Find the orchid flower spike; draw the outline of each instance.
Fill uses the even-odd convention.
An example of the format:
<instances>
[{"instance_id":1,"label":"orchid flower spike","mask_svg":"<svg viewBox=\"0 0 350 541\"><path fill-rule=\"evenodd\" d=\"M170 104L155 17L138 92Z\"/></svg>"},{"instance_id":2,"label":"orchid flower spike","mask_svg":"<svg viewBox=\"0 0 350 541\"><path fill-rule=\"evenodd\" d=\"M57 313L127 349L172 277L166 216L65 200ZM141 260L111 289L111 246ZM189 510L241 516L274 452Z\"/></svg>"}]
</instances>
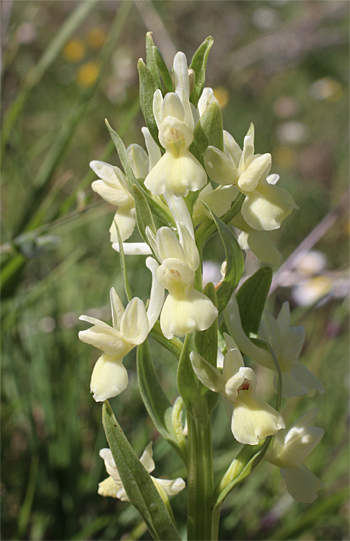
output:
<instances>
[{"instance_id":1,"label":"orchid flower spike","mask_svg":"<svg viewBox=\"0 0 350 541\"><path fill-rule=\"evenodd\" d=\"M123 241L130 237L134 230L136 222L134 203L133 198L128 189L127 181L122 171L117 167L101 161L93 161L89 163L91 168L95 173L100 178L92 183L92 189L102 197L107 202L118 207L111 226L109 230L111 242L118 242L118 237L115 222L117 223L121 237Z\"/></svg>"},{"instance_id":2,"label":"orchid flower spike","mask_svg":"<svg viewBox=\"0 0 350 541\"><path fill-rule=\"evenodd\" d=\"M285 302L276 320L269 312L265 312L265 322L261 322L259 333L260 338L268 342L276 357L282 373L282 396L287 397L301 396L315 390L323 394L324 388L320 381L303 365L299 362L299 358L305 337L304 327L290 327L290 314L289 303ZM224 314L227 327L241 351L253 360L271 370L276 370L272 355L266 350L255 345L248 337L243 330L237 300L233 294L226 308ZM277 387L277 375L274 380L275 389Z\"/></svg>"},{"instance_id":3,"label":"orchid flower spike","mask_svg":"<svg viewBox=\"0 0 350 541\"><path fill-rule=\"evenodd\" d=\"M104 461L107 472L110 476L100 483L99 482L98 493L102 496L108 496L120 499L122 501L130 501L125 490L110 449L104 447L99 454ZM162 491L164 491L167 496L173 496L185 488L185 482L181 477L174 480L169 480L154 478L152 475L151 478L159 492L161 496L163 496ZM148 473L150 473L156 468L152 457L153 453L152 448L152 442L147 445L147 446L140 459L140 461Z\"/></svg>"},{"instance_id":4,"label":"orchid flower spike","mask_svg":"<svg viewBox=\"0 0 350 541\"><path fill-rule=\"evenodd\" d=\"M293 210L298 208L290 194L285 190L274 185L275 176L269 179L268 175L271 168L271 155L267 153L262 155L254 154L254 142L252 134L248 134L244 139L243 152L234 139L228 132L224 131L224 152L210 145L205 151L204 160L207 173L212 180L221 185L234 185L246 196L241 209L242 215L247 224L252 228L259 231L267 231L279 228L281 223Z\"/></svg>"},{"instance_id":5,"label":"orchid flower spike","mask_svg":"<svg viewBox=\"0 0 350 541\"><path fill-rule=\"evenodd\" d=\"M158 317L163 303L164 291L155 278L156 268L154 260L150 260L147 266L152 272L153 277L150 301L147 312L144 304L137 296L131 300L125 310L114 288L111 289L110 296L113 327L95 318L83 315L78 319L93 324L92 328L79 332L79 339L99 349L104 352L96 363L92 375L90 388L94 398L98 403L120 394L128 386L128 375L123 363L123 357L136 346L144 342Z\"/></svg>"},{"instance_id":6,"label":"orchid flower spike","mask_svg":"<svg viewBox=\"0 0 350 541\"><path fill-rule=\"evenodd\" d=\"M281 473L286 482L287 490L296 501L306 503L311 503L317 499L317 491L323 487L323 483L306 467L302 463L321 440L325 430L310 425L319 411L315 408L300 417L286 434L284 429L276 435L273 442L269 447L264 457L264 459L281 468Z\"/></svg>"},{"instance_id":7,"label":"orchid flower spike","mask_svg":"<svg viewBox=\"0 0 350 541\"><path fill-rule=\"evenodd\" d=\"M194 289L195 273L200 263L199 253L192 235L184 225L178 224L180 241L174 232L168 227L163 227L158 230L156 236L147 228L147 236L154 252L162 263L158 266L152 258L146 259L153 261L157 268L156 276L159 284L169 292L161 312L160 323L163 335L170 340L174 335L180 337L197 330L203 331L211 326L217 316L218 312L212 301L202 293Z\"/></svg>"},{"instance_id":8,"label":"orchid flower spike","mask_svg":"<svg viewBox=\"0 0 350 541\"><path fill-rule=\"evenodd\" d=\"M222 373L208 362L196 352L192 352L190 356L194 371L202 384L214 392L220 393L233 404L231 430L236 440L243 444L255 445L267 436L276 434L280 429L285 428L283 417L267 403L255 395L256 377L252 369L244 366L243 358L233 339L224 332L227 350L223 363L223 369Z\"/></svg>"},{"instance_id":9,"label":"orchid flower spike","mask_svg":"<svg viewBox=\"0 0 350 541\"><path fill-rule=\"evenodd\" d=\"M161 91L157 88L153 98L153 111L159 132L159 141L166 151L149 173L145 180L145 185L153 194L160 195L166 191L176 196L186 196L189 191L195 191L203 187L207 182L207 176L203 167L188 149L193 140L193 133L195 125L194 114L198 117L198 113L194 113L194 109L189 100L189 80L186 56L180 52L175 55L173 68L175 88L175 92L168 92L163 99Z\"/></svg>"}]
</instances>

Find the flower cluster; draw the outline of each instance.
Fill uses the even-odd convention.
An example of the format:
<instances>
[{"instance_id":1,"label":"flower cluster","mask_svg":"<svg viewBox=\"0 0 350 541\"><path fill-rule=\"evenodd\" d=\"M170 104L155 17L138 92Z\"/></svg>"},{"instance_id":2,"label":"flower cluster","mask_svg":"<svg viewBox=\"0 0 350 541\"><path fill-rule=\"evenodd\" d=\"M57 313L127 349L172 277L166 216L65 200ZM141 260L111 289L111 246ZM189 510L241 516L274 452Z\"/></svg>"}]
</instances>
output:
<instances>
[{"instance_id":1,"label":"flower cluster","mask_svg":"<svg viewBox=\"0 0 350 541\"><path fill-rule=\"evenodd\" d=\"M211 88L201 88L196 100L193 96L197 73L188 67L186 56L180 51L174 58L171 89L157 88L144 111L147 127L142 128L146 149L134 144L126 148L117 146L124 169L97 161L90 162L91 167L99 178L92 185L93 190L117 208L110 231L112 246L122 254L148 254L145 264L153 275L148 307L138 296L130 300L125 310L114 288L111 292L112 326L91 317L81 316L82 320L92 324L92 328L79 332L79 339L103 351L94 368L91 381L91 390L96 401L102 401L118 395L128 386L128 376L122 360L133 348L142 345L158 320L164 342L211 328L223 310L224 314L222 337L226 343L219 353L216 367L197 351L190 352L190 361L197 378L205 388L220 394L230 405L232 412L231 428L234 438L242 444L255 445L268 436L276 436L265 458L283 469L289 492L299 501L312 501L322 484L301 463L321 438L322 430L307 426L313 416L306 413L284 437L285 422L280 413L255 393L259 386L253 368L245 366L242 354L272 371L280 368L283 397L301 396L315 390L323 392L323 385L299 360L304 338L303 327L290 327L289 305L285 302L277 319L267 312L255 337L248 335L242 322L238 301L232 293L240 278L234 277L227 263L227 273L216 287L221 304L217 306L202 290L202 250L206 232L215 226L224 240L235 234L233 227L240 230L234 249L238 260L243 262L242 250L251 249L262 262L274 265L280 261L281 255L269 236L269 232L278 228L296 206L291 195L277 184L279 176L271 173L272 159L270 154L256 154L254 146L254 128L250 127L241 148L230 133L220 127L213 129L214 119L221 115L219 105ZM99 493L128 500L110 450L104 449L100 452L110 476L99 485ZM176 493L184 487L183 480L165 481L152 479L169 494ZM154 469L150 443L140 461L149 473ZM136 223L144 242L126 243L134 231Z\"/></svg>"}]
</instances>

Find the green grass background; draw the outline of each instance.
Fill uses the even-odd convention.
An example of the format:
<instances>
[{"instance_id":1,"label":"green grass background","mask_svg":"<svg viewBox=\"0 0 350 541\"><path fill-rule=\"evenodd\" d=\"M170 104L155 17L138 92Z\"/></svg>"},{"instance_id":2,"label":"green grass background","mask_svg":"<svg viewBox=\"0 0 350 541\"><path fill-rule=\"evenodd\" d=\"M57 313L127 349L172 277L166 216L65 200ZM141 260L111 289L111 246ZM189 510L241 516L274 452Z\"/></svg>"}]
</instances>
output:
<instances>
[{"instance_id":1,"label":"green grass background","mask_svg":"<svg viewBox=\"0 0 350 541\"><path fill-rule=\"evenodd\" d=\"M183 50L189 58L208 34L215 40L208 61L207 86L220 87L229 99L223 109L224 126L241 143L251 121L256 125L256 151L273 153L273 171L281 175L280 185L291 192L300 209L288 218L274 238L285 260L339 201L348 188L348 1L139 1L25 1L3 2L2 155L2 235L1 258L2 292L2 539L35 540L150 539L132 506L97 495L97 485L106 475L97 451L106 445L101 422L101 408L88 393L91 371L98 353L78 340L79 316L94 308L101 319L109 320L108 297L112 285L123 296L118 256L110 247L108 230L115 210L92 193L90 182L96 178L87 165L92 158L119 164L104 123L105 116L127 144L143 144L140 129L143 125L138 102L137 58L145 56L144 35L149 29L170 67L174 51ZM318 375L326 389L326 395L293 399L282 405L288 426L312 406L321 409L315 423L325 429L325 437L306 463L326 484L313 505L296 504L286 492L278 469L264 462L223 504L220 539L333 540L348 539L348 299L341 295L310 307L293 307L293 323L306 326L306 340L301 360ZM170 447L162 441L147 416L136 385L135 351L124 360L131 382L125 393L110 402L137 454L153 439L157 476L172 477L186 475L179 460ZM345 205L337 220L315 246L327 256L327 272L332 276L347 276L349 220ZM213 428L216 476L222 475L237 450L222 404L214 412ZM169 397L175 399L176 360L152 342L156 366ZM134 294L146 298L150 279L139 259L130 256L128 271ZM290 119L303 123L308 137L302 142L280 142L279 126ZM337 91L328 99L316 100L310 91L314 82L327 77L336 83ZM172 500L181 535L185 536L186 506L182 494ZM72 63L63 52L67 42L78 39L86 50L80 60ZM268 302L275 316L282 302L291 299L291 288L279 287ZM297 107L291 117L283 118L276 113L278 98L292 97ZM100 72L93 85L82 87L80 70L90 61ZM89 46L89 33L97 28L106 36L102 49ZM266 29L256 24L257 12L265 9L276 21ZM207 254L214 261L222 262L223 251L213 241ZM272 398L267 384L265 398Z\"/></svg>"}]
</instances>

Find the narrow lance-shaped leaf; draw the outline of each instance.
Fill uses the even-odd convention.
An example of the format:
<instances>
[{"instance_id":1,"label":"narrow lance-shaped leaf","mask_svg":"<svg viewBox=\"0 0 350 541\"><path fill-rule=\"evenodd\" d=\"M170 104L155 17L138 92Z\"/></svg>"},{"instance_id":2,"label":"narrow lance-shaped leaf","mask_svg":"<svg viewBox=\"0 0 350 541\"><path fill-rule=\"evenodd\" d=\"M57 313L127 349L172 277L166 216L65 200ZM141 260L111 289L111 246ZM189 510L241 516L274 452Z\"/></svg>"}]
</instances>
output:
<instances>
[{"instance_id":1,"label":"narrow lance-shaped leaf","mask_svg":"<svg viewBox=\"0 0 350 541\"><path fill-rule=\"evenodd\" d=\"M205 80L206 66L209 52L214 42L213 38L210 36L208 36L193 55L191 63L189 67L194 70L195 76L195 82L193 90L190 97L191 102L196 106L203 90Z\"/></svg>"},{"instance_id":2,"label":"narrow lance-shaped leaf","mask_svg":"<svg viewBox=\"0 0 350 541\"><path fill-rule=\"evenodd\" d=\"M196 125L194 132L194 139L189 149L198 160L204 167L204 153L207 147L211 145L223 151L223 126L221 109L217 101L208 106Z\"/></svg>"},{"instance_id":3,"label":"narrow lance-shaped leaf","mask_svg":"<svg viewBox=\"0 0 350 541\"><path fill-rule=\"evenodd\" d=\"M205 218L197 230L195 234L196 242L199 250L202 251L206 242L216 233L217 229L216 225L213 221L208 218ZM226 225L237 215L240 210L244 200L245 196L240 193L234 201L232 207L220 218Z\"/></svg>"},{"instance_id":4,"label":"narrow lance-shaped leaf","mask_svg":"<svg viewBox=\"0 0 350 541\"><path fill-rule=\"evenodd\" d=\"M250 333L257 334L268 294L271 284L273 272L271 268L266 266L260 268L249 278L244 282L237 292L236 297L238 305L243 329L249 338Z\"/></svg>"},{"instance_id":5,"label":"narrow lance-shaped leaf","mask_svg":"<svg viewBox=\"0 0 350 541\"><path fill-rule=\"evenodd\" d=\"M137 225L140 233L144 241L148 244L148 239L146 233L146 227L149 227L154 234L156 234L156 227L154 223L153 216L149 206L146 198L143 194L138 186L135 184L132 188L134 198L136 214Z\"/></svg>"},{"instance_id":6,"label":"narrow lance-shaped leaf","mask_svg":"<svg viewBox=\"0 0 350 541\"><path fill-rule=\"evenodd\" d=\"M244 270L244 260L242 251L232 230L212 212L210 208L203 202L204 205L210 213L215 223L225 249L226 267L225 277L221 282L217 290L218 307L219 313L224 310L242 275Z\"/></svg>"},{"instance_id":7,"label":"narrow lance-shaped leaf","mask_svg":"<svg viewBox=\"0 0 350 541\"><path fill-rule=\"evenodd\" d=\"M146 50L146 65L148 69L153 77L159 89L162 91L162 87L160 79L157 65L155 57L155 47L154 42L152 36L152 32L147 32L145 40Z\"/></svg>"},{"instance_id":8,"label":"narrow lance-shaped leaf","mask_svg":"<svg viewBox=\"0 0 350 541\"><path fill-rule=\"evenodd\" d=\"M128 301L129 302L131 301L133 297L132 293L127 276L125 257L124 253L123 244L120 233L118 225L116 221L114 221L115 226L117 231L119 247L120 266L121 268L124 286Z\"/></svg>"},{"instance_id":9,"label":"narrow lance-shaped leaf","mask_svg":"<svg viewBox=\"0 0 350 541\"><path fill-rule=\"evenodd\" d=\"M158 129L153 112L153 96L158 87L157 83L151 73L142 59L139 59L137 67L138 66L140 95L140 103L142 112L146 122L146 124L155 142L162 148L159 142L158 135Z\"/></svg>"},{"instance_id":10,"label":"narrow lance-shaped leaf","mask_svg":"<svg viewBox=\"0 0 350 541\"><path fill-rule=\"evenodd\" d=\"M138 184L136 178L132 170L127 153L125 146L122 140L118 134L114 131L107 120L105 120L108 129L111 137L118 153L119 158L122 164L126 178L131 189L134 184Z\"/></svg>"},{"instance_id":11,"label":"narrow lance-shaped leaf","mask_svg":"<svg viewBox=\"0 0 350 541\"><path fill-rule=\"evenodd\" d=\"M170 402L163 390L159 382L156 371L154 367L148 341L147 340L137 348L137 370L140 393L145 406L157 429L166 441L172 446L186 464L186 443L184 440L182 446L179 445L178 440L175 434L172 419L172 407Z\"/></svg>"},{"instance_id":12,"label":"narrow lance-shaped leaf","mask_svg":"<svg viewBox=\"0 0 350 541\"><path fill-rule=\"evenodd\" d=\"M161 53L157 47L155 47L154 54L155 60L161 76L163 80L166 92L172 92L174 91L174 87L172 79L170 73Z\"/></svg>"},{"instance_id":13,"label":"narrow lance-shaped leaf","mask_svg":"<svg viewBox=\"0 0 350 541\"><path fill-rule=\"evenodd\" d=\"M172 540L181 541L180 536L175 527L171 519L166 507L150 476L137 457L118 423L108 402L104 401L102 417L105 432L116 466L125 490L130 501L139 512L143 518L153 538L157 540Z\"/></svg>"}]
</instances>

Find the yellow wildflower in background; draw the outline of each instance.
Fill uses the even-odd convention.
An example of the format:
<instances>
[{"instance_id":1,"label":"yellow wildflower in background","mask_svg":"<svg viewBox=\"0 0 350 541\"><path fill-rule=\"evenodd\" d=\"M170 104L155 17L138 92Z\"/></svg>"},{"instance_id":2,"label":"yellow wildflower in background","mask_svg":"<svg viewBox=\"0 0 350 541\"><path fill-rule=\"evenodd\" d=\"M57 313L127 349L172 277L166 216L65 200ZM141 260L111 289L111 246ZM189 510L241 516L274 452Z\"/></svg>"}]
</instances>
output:
<instances>
[{"instance_id":1,"label":"yellow wildflower in background","mask_svg":"<svg viewBox=\"0 0 350 541\"><path fill-rule=\"evenodd\" d=\"M228 103L229 99L229 94L228 90L224 87L220 86L215 88L214 87L213 92L215 97L218 101L221 109Z\"/></svg>"},{"instance_id":2,"label":"yellow wildflower in background","mask_svg":"<svg viewBox=\"0 0 350 541\"><path fill-rule=\"evenodd\" d=\"M97 49L95 50L101 49L105 42L106 38L106 34L102 27L94 27L88 31L87 36L86 38L89 45L92 49Z\"/></svg>"},{"instance_id":3,"label":"yellow wildflower in background","mask_svg":"<svg viewBox=\"0 0 350 541\"><path fill-rule=\"evenodd\" d=\"M69 62L76 63L82 60L84 56L86 51L86 47L83 41L79 39L72 39L68 41L63 50L63 55L65 59Z\"/></svg>"},{"instance_id":4,"label":"yellow wildflower in background","mask_svg":"<svg viewBox=\"0 0 350 541\"><path fill-rule=\"evenodd\" d=\"M84 87L88 87L92 86L95 82L99 74L99 69L98 65L94 62L88 62L80 67L77 74L77 80L80 85Z\"/></svg>"}]
</instances>

